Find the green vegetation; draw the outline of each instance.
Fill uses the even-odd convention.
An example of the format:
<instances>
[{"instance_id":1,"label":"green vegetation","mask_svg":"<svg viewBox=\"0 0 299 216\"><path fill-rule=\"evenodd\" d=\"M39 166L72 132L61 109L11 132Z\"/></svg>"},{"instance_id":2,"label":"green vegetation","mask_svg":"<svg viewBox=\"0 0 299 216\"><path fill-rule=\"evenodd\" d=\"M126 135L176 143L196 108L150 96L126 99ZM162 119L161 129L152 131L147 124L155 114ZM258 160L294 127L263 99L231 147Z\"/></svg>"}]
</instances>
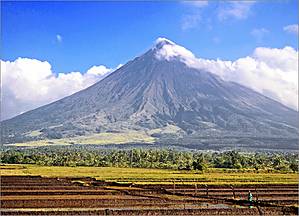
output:
<instances>
[{"instance_id":1,"label":"green vegetation","mask_svg":"<svg viewBox=\"0 0 299 216\"><path fill-rule=\"evenodd\" d=\"M240 170L248 170L272 172L298 172L298 155L290 153L240 153L235 151L207 153L193 152L183 152L172 150L145 150L141 149L125 150L103 150L88 148L63 148L45 147L43 148L19 149L9 149L1 152L0 157L2 163L11 164L34 164L46 166L69 166L73 167L80 166L105 167L140 168L154 168L163 169L184 170L188 171L193 170L204 172L206 169L217 168Z\"/></svg>"},{"instance_id":2,"label":"green vegetation","mask_svg":"<svg viewBox=\"0 0 299 216\"><path fill-rule=\"evenodd\" d=\"M46 177L93 177L100 180L123 182L133 182L137 184L170 184L175 181L178 184L232 184L298 184L298 174L292 173L257 173L251 170L238 171L234 170L216 169L208 169L205 173L193 171L184 171L161 169L124 168L110 167L73 167L51 166L43 166L23 164L21 165L6 165L0 165L1 175L40 175Z\"/></svg>"},{"instance_id":3,"label":"green vegetation","mask_svg":"<svg viewBox=\"0 0 299 216\"><path fill-rule=\"evenodd\" d=\"M1 152L0 157L2 163L1 170L1 175L40 175L48 177L94 177L98 179L109 181L128 182L133 182L137 184L168 184L174 181L178 184L272 184L298 184L298 155L290 153L240 153L235 151L221 152L186 152L171 150L147 150L143 149L123 150L103 150L82 146L77 148L71 147L48 147L16 149L7 149Z\"/></svg>"}]
</instances>

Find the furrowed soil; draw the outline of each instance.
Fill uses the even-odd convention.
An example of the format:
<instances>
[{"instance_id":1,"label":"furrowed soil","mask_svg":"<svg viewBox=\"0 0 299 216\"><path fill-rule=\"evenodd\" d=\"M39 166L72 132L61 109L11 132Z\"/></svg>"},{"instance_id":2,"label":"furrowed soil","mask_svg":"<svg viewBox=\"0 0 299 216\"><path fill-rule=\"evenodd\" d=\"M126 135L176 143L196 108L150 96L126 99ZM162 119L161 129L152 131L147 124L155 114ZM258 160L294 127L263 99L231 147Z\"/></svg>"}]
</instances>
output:
<instances>
[{"instance_id":1,"label":"furrowed soil","mask_svg":"<svg viewBox=\"0 0 299 216\"><path fill-rule=\"evenodd\" d=\"M174 183L162 184L137 184L98 180L95 178L77 177L79 178L65 177L17 176L12 176L6 175L1 177L1 215L298 215L298 184L267 184L255 185L247 184L230 186L226 185L178 184ZM247 201L247 197L249 190L253 195L253 200L251 203Z\"/></svg>"}]
</instances>

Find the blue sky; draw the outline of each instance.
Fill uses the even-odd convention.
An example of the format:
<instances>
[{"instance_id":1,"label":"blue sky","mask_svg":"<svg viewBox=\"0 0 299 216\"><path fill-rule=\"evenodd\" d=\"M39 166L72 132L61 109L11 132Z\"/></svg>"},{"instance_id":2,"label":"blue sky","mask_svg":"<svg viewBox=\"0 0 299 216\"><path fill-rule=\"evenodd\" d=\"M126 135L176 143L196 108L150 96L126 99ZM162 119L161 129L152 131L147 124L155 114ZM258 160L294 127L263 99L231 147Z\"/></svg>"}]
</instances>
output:
<instances>
[{"instance_id":1,"label":"blue sky","mask_svg":"<svg viewBox=\"0 0 299 216\"><path fill-rule=\"evenodd\" d=\"M202 58L232 60L251 54L256 47L263 47L282 48L286 46L291 46L297 50L297 35L284 31L283 27L298 23L298 0L290 1L258 1L249 3L245 6L232 5L227 2L178 2L174 1L168 2L58 2L2 2L2 46L1 59L12 61L19 57L25 57L49 62L52 66L53 71L57 73L75 71L85 71L92 66L103 64L111 68L116 67L119 63L124 63L150 48L155 39L161 36L168 38L192 51L195 55Z\"/></svg>"}]
</instances>

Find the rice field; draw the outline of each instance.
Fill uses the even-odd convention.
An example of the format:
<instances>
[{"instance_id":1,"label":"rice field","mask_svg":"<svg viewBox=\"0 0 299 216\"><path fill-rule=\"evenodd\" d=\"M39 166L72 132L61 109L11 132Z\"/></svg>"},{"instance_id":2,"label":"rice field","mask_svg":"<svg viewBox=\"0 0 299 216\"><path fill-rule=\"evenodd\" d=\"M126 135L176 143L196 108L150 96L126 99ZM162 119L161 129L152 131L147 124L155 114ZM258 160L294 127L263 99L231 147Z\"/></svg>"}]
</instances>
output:
<instances>
[{"instance_id":1,"label":"rice field","mask_svg":"<svg viewBox=\"0 0 299 216\"><path fill-rule=\"evenodd\" d=\"M137 184L168 184L174 182L178 184L190 183L191 184L205 184L232 185L253 184L251 185L260 184L298 184L298 173L290 173L260 172L258 173L253 170L238 170L210 169L203 173L191 171L184 171L161 169L124 168L108 167L65 167L41 166L24 164L12 165L4 164L0 166L1 175L37 175L45 177L91 177L100 180L120 182L127 182Z\"/></svg>"},{"instance_id":2,"label":"rice field","mask_svg":"<svg viewBox=\"0 0 299 216\"><path fill-rule=\"evenodd\" d=\"M1 175L1 215L270 215L296 215L298 211L298 195L297 184L283 184L241 185L230 186L228 185L200 185L168 183L169 184L148 184L146 185L99 180L89 177L46 177L31 175ZM250 189L253 195L253 201L249 202L246 197Z\"/></svg>"}]
</instances>

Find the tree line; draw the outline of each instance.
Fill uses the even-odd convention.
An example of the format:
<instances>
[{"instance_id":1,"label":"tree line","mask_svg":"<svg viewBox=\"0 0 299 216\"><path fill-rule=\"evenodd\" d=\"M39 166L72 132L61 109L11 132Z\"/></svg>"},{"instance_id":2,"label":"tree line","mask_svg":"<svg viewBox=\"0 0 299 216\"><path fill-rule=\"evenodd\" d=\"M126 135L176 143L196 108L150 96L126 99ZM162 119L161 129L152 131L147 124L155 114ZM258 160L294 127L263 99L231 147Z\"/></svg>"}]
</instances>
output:
<instances>
[{"instance_id":1,"label":"tree line","mask_svg":"<svg viewBox=\"0 0 299 216\"><path fill-rule=\"evenodd\" d=\"M146 168L172 169L179 170L193 170L204 171L208 168L245 169L264 170L272 171L298 172L298 154L292 153L244 153L235 151L217 152L198 152L178 151L170 149L143 149L121 150L78 149L66 148L58 148L52 147L50 148L26 149L10 149L1 151L0 155L1 163L12 164L34 164L46 166L84 166L107 167L123 167Z\"/></svg>"}]
</instances>

